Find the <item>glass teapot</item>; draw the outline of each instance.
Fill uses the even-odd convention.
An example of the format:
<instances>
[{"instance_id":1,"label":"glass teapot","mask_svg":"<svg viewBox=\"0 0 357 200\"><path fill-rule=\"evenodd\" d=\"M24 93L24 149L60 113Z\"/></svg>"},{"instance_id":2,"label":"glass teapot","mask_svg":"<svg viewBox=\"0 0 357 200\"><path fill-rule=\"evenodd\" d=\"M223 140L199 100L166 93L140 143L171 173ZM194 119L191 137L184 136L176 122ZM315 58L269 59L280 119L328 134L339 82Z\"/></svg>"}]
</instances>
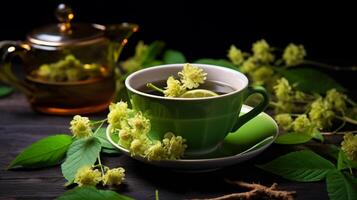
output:
<instances>
[{"instance_id":1,"label":"glass teapot","mask_svg":"<svg viewBox=\"0 0 357 200\"><path fill-rule=\"evenodd\" d=\"M1 41L0 44L0 80L11 85L26 95L30 104L35 111L52 114L60 114L64 115L81 114L96 112L106 109L114 97L115 91L115 67L122 50L131 35L138 30L138 26L135 24L124 23L104 26L99 24L71 23L74 16L72 9L61 3L55 13L59 23L36 29L27 35L26 41ZM15 75L12 70L11 59L16 55L21 58L24 68L24 76Z\"/></svg>"}]
</instances>

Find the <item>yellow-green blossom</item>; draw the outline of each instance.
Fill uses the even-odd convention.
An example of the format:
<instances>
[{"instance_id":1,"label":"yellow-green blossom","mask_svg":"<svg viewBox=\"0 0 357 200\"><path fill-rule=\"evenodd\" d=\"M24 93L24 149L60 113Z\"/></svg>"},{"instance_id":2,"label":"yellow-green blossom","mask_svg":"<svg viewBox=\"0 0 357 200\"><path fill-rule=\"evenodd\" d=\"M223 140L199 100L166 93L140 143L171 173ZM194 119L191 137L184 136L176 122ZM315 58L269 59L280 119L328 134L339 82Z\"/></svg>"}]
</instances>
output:
<instances>
[{"instance_id":1,"label":"yellow-green blossom","mask_svg":"<svg viewBox=\"0 0 357 200\"><path fill-rule=\"evenodd\" d=\"M179 76L182 83L185 88L190 89L196 88L200 85L198 84L203 84L206 79L207 72L206 74L202 69L196 66L190 65L192 64L186 63L188 64L184 64L182 71L178 73Z\"/></svg>"},{"instance_id":2,"label":"yellow-green blossom","mask_svg":"<svg viewBox=\"0 0 357 200\"><path fill-rule=\"evenodd\" d=\"M187 141L180 136L175 136L173 133L169 132L164 135L163 143L163 147L165 150L168 157L167 159L178 159L183 156L185 149L186 151L187 145L184 143Z\"/></svg>"},{"instance_id":3,"label":"yellow-green blossom","mask_svg":"<svg viewBox=\"0 0 357 200\"><path fill-rule=\"evenodd\" d=\"M278 80L277 79L277 84L273 87L274 91L275 94L278 99L279 100L286 101L290 101L292 97L292 88L289 83L287 79L283 78L282 78Z\"/></svg>"},{"instance_id":4,"label":"yellow-green blossom","mask_svg":"<svg viewBox=\"0 0 357 200\"><path fill-rule=\"evenodd\" d=\"M244 61L240 69L243 73L250 73L254 71L254 70L258 68L258 64L257 66L256 61L253 57L249 57L248 59Z\"/></svg>"},{"instance_id":5,"label":"yellow-green blossom","mask_svg":"<svg viewBox=\"0 0 357 200\"><path fill-rule=\"evenodd\" d=\"M252 49L254 58L261 62L265 63L269 63L274 61L275 57L274 56L271 52L272 52L272 50L267 42L263 39L264 40L260 40L254 43Z\"/></svg>"},{"instance_id":6,"label":"yellow-green blossom","mask_svg":"<svg viewBox=\"0 0 357 200\"><path fill-rule=\"evenodd\" d=\"M70 123L70 129L73 135L78 138L84 138L92 135L93 133L90 125L90 121L88 117L83 117L79 115L75 115L77 116L74 116L72 121Z\"/></svg>"},{"instance_id":7,"label":"yellow-green blossom","mask_svg":"<svg viewBox=\"0 0 357 200\"><path fill-rule=\"evenodd\" d=\"M167 86L164 91L164 95L167 97L177 97L181 95L185 92L185 88L182 86L180 81L175 79L173 76L170 76L167 81Z\"/></svg>"},{"instance_id":8,"label":"yellow-green blossom","mask_svg":"<svg viewBox=\"0 0 357 200\"><path fill-rule=\"evenodd\" d=\"M115 104L113 102L109 107L110 113L109 111L108 118L108 122L114 129L118 129L122 128L123 122L124 121L126 121L128 112L128 106L126 102L119 102Z\"/></svg>"},{"instance_id":9,"label":"yellow-green blossom","mask_svg":"<svg viewBox=\"0 0 357 200\"><path fill-rule=\"evenodd\" d=\"M161 142L160 141L156 141L154 144L150 145L150 146L145 152L145 157L149 160L159 160L167 158Z\"/></svg>"},{"instance_id":10,"label":"yellow-green blossom","mask_svg":"<svg viewBox=\"0 0 357 200\"><path fill-rule=\"evenodd\" d=\"M254 85L263 85L267 83L272 77L274 73L274 72L271 67L265 66L261 66L263 67L260 67L251 73L250 74L251 77L253 81Z\"/></svg>"},{"instance_id":11,"label":"yellow-green blossom","mask_svg":"<svg viewBox=\"0 0 357 200\"><path fill-rule=\"evenodd\" d=\"M293 130L296 132L308 134L311 134L313 129L313 125L312 125L310 120L308 118L306 114L301 114L294 120L293 125Z\"/></svg>"},{"instance_id":12,"label":"yellow-green blossom","mask_svg":"<svg viewBox=\"0 0 357 200\"><path fill-rule=\"evenodd\" d=\"M303 60L306 55L306 53L305 49L303 45L296 45L292 43L285 48L283 55L283 59L285 62L287 66L294 66L300 64Z\"/></svg>"},{"instance_id":13,"label":"yellow-green blossom","mask_svg":"<svg viewBox=\"0 0 357 200\"><path fill-rule=\"evenodd\" d=\"M311 107L309 113L309 117L313 123L317 126L317 128L321 129L329 127L332 125L332 120L334 117L334 113L331 109L331 104L321 98L319 98L312 102Z\"/></svg>"},{"instance_id":14,"label":"yellow-green blossom","mask_svg":"<svg viewBox=\"0 0 357 200\"><path fill-rule=\"evenodd\" d=\"M295 91L295 92L294 96L295 100L300 101L304 101L306 98L306 94L303 92L299 91Z\"/></svg>"},{"instance_id":15,"label":"yellow-green blossom","mask_svg":"<svg viewBox=\"0 0 357 200\"><path fill-rule=\"evenodd\" d=\"M79 169L78 170L75 176L74 183L76 183L80 186L94 186L98 184L102 179L101 174L97 169L93 170L92 168L88 166L84 166Z\"/></svg>"},{"instance_id":16,"label":"yellow-green blossom","mask_svg":"<svg viewBox=\"0 0 357 200\"><path fill-rule=\"evenodd\" d=\"M244 60L244 56L243 52L234 45L231 45L230 49L229 49L227 57L231 60L232 63L236 65L240 65L242 64Z\"/></svg>"},{"instance_id":17,"label":"yellow-green blossom","mask_svg":"<svg viewBox=\"0 0 357 200\"><path fill-rule=\"evenodd\" d=\"M339 92L335 89L330 89L332 90L327 91L326 97L326 101L331 104L331 105L335 110L340 111L344 111L346 108L346 102L347 96L344 94Z\"/></svg>"},{"instance_id":18,"label":"yellow-green blossom","mask_svg":"<svg viewBox=\"0 0 357 200\"><path fill-rule=\"evenodd\" d=\"M133 132L134 133L138 133L139 135L148 133L150 131L151 125L150 120L144 117L141 112L139 112L133 117L128 119L128 122L130 126L134 129ZM138 135L134 136L134 137L138 138L139 137Z\"/></svg>"},{"instance_id":19,"label":"yellow-green blossom","mask_svg":"<svg viewBox=\"0 0 357 200\"><path fill-rule=\"evenodd\" d=\"M129 149L132 156L141 155L143 155L144 151L145 151L146 145L144 141L139 139L135 139L131 142L130 147L130 149Z\"/></svg>"},{"instance_id":20,"label":"yellow-green blossom","mask_svg":"<svg viewBox=\"0 0 357 200\"><path fill-rule=\"evenodd\" d=\"M121 167L117 168L107 170L103 178L103 181L104 185L112 186L115 185L120 185L125 179L125 169Z\"/></svg>"},{"instance_id":21,"label":"yellow-green blossom","mask_svg":"<svg viewBox=\"0 0 357 200\"><path fill-rule=\"evenodd\" d=\"M276 120L278 124L282 129L287 131L291 129L293 124L293 120L290 114L286 113L282 114L279 114L275 116L275 120Z\"/></svg>"},{"instance_id":22,"label":"yellow-green blossom","mask_svg":"<svg viewBox=\"0 0 357 200\"><path fill-rule=\"evenodd\" d=\"M344 137L344 139L341 144L341 149L345 154L348 159L352 161L356 161L357 163L357 135L353 135L352 133L347 133Z\"/></svg>"}]
</instances>

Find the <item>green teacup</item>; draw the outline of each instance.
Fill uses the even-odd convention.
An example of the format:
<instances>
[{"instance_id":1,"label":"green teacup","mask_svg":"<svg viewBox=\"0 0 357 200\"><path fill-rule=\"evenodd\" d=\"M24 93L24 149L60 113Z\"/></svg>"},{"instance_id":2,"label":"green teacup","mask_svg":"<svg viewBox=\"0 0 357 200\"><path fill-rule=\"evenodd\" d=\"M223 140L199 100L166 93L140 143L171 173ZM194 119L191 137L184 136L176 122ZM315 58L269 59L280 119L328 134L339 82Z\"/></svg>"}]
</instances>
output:
<instances>
[{"instance_id":1,"label":"green teacup","mask_svg":"<svg viewBox=\"0 0 357 200\"><path fill-rule=\"evenodd\" d=\"M183 69L183 64L170 64L143 69L132 74L125 80L125 85L128 90L131 103L133 108L142 112L151 122L151 128L150 137L157 139L161 139L165 133L172 132L176 135L180 135L187 140L188 147L186 151L185 155L190 156L201 156L210 153L215 150L228 134L235 131L248 121L256 116L264 110L269 102L267 93L265 89L261 87L249 87L247 77L243 74L237 71L219 66L200 64L194 64L204 70L207 74L206 82L211 83L217 83L220 88L230 88L230 92L219 96L200 98L173 98L160 96L144 92L147 83L155 83L166 80L170 76L175 75ZM246 114L239 116L242 105L246 98L254 93L258 93L263 96L263 100L256 107Z\"/></svg>"}]
</instances>

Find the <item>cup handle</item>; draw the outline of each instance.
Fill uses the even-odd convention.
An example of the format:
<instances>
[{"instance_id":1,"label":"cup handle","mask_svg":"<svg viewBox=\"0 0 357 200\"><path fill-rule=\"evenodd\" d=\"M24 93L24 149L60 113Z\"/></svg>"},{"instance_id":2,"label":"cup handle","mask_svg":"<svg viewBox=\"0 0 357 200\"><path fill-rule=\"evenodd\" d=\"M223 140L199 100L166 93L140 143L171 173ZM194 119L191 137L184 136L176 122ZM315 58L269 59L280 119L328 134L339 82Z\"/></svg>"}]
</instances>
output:
<instances>
[{"instance_id":1,"label":"cup handle","mask_svg":"<svg viewBox=\"0 0 357 200\"><path fill-rule=\"evenodd\" d=\"M268 106L269 102L269 97L267 92L263 87L259 86L249 86L245 92L243 99L244 100L245 100L251 95L255 93L261 94L263 98L263 100L255 107L251 110L245 114L244 114L241 116L239 116L232 130L232 132L233 132L237 131L240 127L253 118L259 114L264 111L264 109Z\"/></svg>"},{"instance_id":2,"label":"cup handle","mask_svg":"<svg viewBox=\"0 0 357 200\"><path fill-rule=\"evenodd\" d=\"M31 90L27 85L23 83L24 82L17 77L16 77L12 71L12 66L11 62L12 58L16 55L20 55L20 56L27 52L31 50L30 46L24 43L16 41L1 41L0 44L0 80L10 85L27 95L31 95L32 94Z\"/></svg>"}]
</instances>

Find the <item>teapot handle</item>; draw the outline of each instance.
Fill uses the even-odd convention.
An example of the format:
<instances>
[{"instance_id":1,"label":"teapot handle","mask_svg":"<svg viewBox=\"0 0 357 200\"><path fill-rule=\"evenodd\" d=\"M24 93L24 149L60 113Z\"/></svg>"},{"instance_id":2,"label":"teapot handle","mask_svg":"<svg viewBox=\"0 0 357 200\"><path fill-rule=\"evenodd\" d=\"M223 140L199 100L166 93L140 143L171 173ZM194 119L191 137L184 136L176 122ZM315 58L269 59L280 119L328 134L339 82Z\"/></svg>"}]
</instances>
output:
<instances>
[{"instance_id":1,"label":"teapot handle","mask_svg":"<svg viewBox=\"0 0 357 200\"><path fill-rule=\"evenodd\" d=\"M0 41L0 81L2 81L12 86L21 92L29 96L32 94L31 89L21 80L17 77L16 77L12 71L12 65L11 61L14 56L16 55L20 55L20 56L25 54L32 49L31 48L28 44L26 44L20 41Z\"/></svg>"}]
</instances>

